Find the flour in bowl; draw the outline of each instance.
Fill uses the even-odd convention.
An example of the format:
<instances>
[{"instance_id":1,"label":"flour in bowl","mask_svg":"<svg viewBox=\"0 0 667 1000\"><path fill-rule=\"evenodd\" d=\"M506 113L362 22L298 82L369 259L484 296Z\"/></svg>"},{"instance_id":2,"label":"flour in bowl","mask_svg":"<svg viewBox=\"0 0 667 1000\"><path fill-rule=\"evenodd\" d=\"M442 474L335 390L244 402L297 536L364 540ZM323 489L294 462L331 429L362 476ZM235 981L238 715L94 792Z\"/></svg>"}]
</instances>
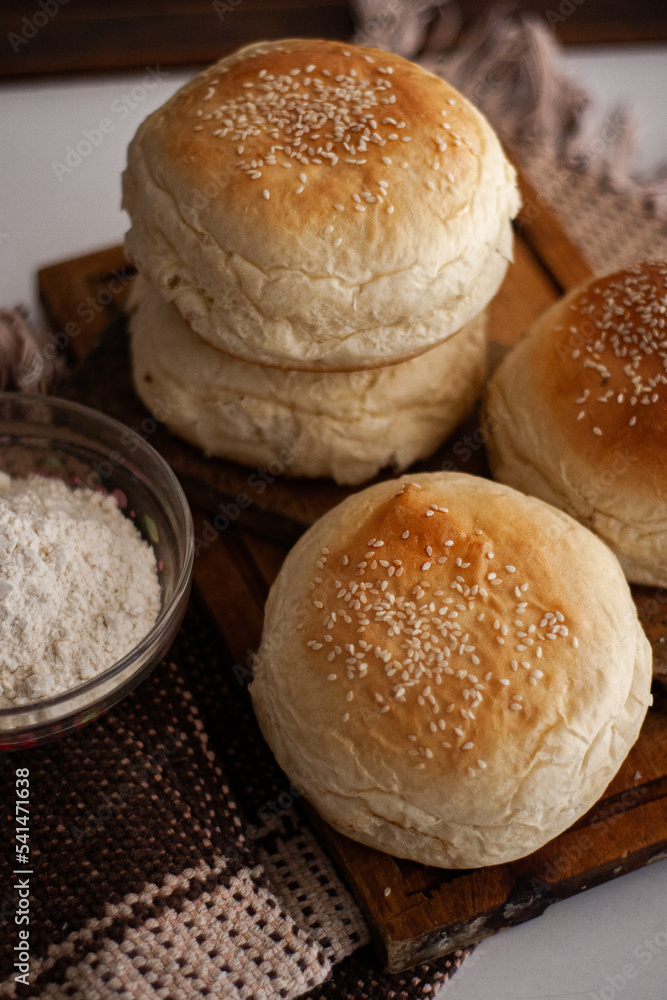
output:
<instances>
[{"instance_id":1,"label":"flour in bowl","mask_svg":"<svg viewBox=\"0 0 667 1000\"><path fill-rule=\"evenodd\" d=\"M59 480L43 478L13 479L0 471L0 708L15 706L66 691L107 669L136 645L147 634L157 618L161 603L155 556L134 525L120 511L114 497L85 488L71 490Z\"/></svg>"}]
</instances>

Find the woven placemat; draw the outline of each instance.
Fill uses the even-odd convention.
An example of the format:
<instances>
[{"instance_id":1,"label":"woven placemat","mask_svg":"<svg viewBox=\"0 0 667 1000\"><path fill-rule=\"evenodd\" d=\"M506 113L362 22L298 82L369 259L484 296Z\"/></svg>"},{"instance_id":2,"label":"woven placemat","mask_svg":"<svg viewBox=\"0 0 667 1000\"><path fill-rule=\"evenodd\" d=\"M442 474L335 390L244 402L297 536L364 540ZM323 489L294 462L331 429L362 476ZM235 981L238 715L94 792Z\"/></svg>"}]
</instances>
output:
<instances>
[{"instance_id":1,"label":"woven placemat","mask_svg":"<svg viewBox=\"0 0 667 1000\"><path fill-rule=\"evenodd\" d=\"M56 742L4 756L0 784L0 837L6 848L0 858L0 997L81 998L87 1000L192 1000L196 997L272 1000L308 993L317 998L414 998L433 994L461 962L461 952L396 976L382 973L368 945L368 931L358 908L294 805L295 793L280 772L256 725L246 688L238 683L220 633L195 593L175 645L151 677L103 718ZM30 987L14 982L16 894L13 890L15 772L24 767L30 770L31 897L30 902Z\"/></svg>"}]
</instances>

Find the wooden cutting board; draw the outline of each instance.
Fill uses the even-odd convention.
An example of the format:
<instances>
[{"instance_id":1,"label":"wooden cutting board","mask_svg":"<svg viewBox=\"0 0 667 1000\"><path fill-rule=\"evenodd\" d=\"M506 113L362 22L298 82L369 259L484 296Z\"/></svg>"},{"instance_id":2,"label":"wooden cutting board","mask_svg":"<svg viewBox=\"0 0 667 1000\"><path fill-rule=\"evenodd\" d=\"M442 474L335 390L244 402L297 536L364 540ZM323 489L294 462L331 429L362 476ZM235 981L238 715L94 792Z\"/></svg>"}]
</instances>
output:
<instances>
[{"instance_id":1,"label":"wooden cutting board","mask_svg":"<svg viewBox=\"0 0 667 1000\"><path fill-rule=\"evenodd\" d=\"M312 481L275 475L261 492L252 488L252 471L235 463L207 458L157 424L132 392L122 302L133 274L119 247L55 265L39 272L41 294L58 338L80 362L73 375L59 385L59 393L102 410L138 430L172 464L196 510L195 579L235 660L235 675L244 683L249 677L249 655L260 642L264 599L290 545L309 524L352 491L327 480ZM450 872L396 859L358 844L335 832L310 810L311 821L364 909L377 951L388 970L397 971L468 944L541 913L551 903L667 855L667 718L656 708L650 711L636 746L599 803L573 827L534 854L515 863L472 871ZM588 277L589 268L534 190L522 182L524 207L517 226L515 261L491 307L489 328L491 355L495 358L517 341L538 314L564 291ZM484 432L473 415L421 469L453 468L488 476L484 455ZM633 588L638 607L653 646L656 665L667 677L667 595L649 588ZM223 504L231 512L229 529L219 532L210 523ZM664 688L656 683L657 704L665 707ZM252 502L248 507L235 503L242 494Z\"/></svg>"}]
</instances>

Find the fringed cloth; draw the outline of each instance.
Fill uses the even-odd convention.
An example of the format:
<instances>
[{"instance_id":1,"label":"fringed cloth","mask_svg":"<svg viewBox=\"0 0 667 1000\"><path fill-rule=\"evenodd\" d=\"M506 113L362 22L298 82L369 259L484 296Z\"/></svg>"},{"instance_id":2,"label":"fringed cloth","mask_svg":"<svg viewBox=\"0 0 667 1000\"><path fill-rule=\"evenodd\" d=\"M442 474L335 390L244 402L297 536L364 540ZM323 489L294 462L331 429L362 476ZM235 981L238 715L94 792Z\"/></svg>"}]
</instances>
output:
<instances>
[{"instance_id":1,"label":"fringed cloth","mask_svg":"<svg viewBox=\"0 0 667 1000\"><path fill-rule=\"evenodd\" d=\"M30 393L46 392L54 379L57 366L52 359L47 359L43 344L45 339L38 334L30 323L26 310L20 306L13 309L0 309L0 391L11 390Z\"/></svg>"},{"instance_id":2,"label":"fringed cloth","mask_svg":"<svg viewBox=\"0 0 667 1000\"><path fill-rule=\"evenodd\" d=\"M394 50L446 78L485 113L517 164L547 205L557 213L567 233L596 272L607 272L647 257L667 257L667 171L664 167L649 179L636 179L631 173L637 119L629 111L615 107L600 123L587 93L562 71L559 46L545 22L531 15L504 16L496 11L474 29L459 47L448 48L457 31L456 6L423 0L356 0L358 29L355 38L357 42Z\"/></svg>"}]
</instances>

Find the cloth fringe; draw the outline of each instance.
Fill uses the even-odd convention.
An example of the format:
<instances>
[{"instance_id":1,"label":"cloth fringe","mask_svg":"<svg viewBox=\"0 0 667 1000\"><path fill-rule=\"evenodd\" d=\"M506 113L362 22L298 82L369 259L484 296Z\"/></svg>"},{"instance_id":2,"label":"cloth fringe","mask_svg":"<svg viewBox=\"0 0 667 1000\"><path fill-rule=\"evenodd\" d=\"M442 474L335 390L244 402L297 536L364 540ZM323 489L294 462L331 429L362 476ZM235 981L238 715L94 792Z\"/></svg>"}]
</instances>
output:
<instances>
[{"instance_id":1,"label":"cloth fringe","mask_svg":"<svg viewBox=\"0 0 667 1000\"><path fill-rule=\"evenodd\" d=\"M45 393L54 380L58 366L55 361L46 357L42 339L30 323L25 307L19 306L13 309L0 308L0 390L13 390L29 393Z\"/></svg>"}]
</instances>

